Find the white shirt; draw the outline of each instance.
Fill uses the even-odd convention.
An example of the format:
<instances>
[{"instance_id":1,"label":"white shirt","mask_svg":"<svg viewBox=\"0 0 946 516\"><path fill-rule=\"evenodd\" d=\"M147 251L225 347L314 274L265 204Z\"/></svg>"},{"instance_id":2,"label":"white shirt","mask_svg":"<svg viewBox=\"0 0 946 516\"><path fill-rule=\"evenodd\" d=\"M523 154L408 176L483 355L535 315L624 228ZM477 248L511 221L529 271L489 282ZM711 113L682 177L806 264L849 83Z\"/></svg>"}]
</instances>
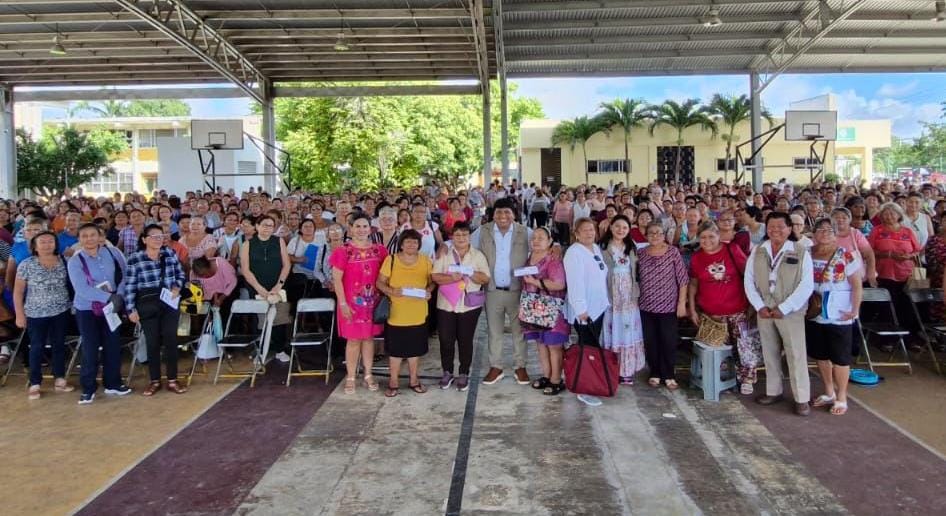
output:
<instances>
[{"instance_id":1,"label":"white shirt","mask_svg":"<svg viewBox=\"0 0 946 516\"><path fill-rule=\"evenodd\" d=\"M593 246L593 252L580 243L569 246L564 257L564 266L566 274L567 288L566 319L573 324L581 314L586 313L593 320L598 318L610 305L608 297L607 280L607 269L604 265L603 257L600 250L597 246Z\"/></svg>"},{"instance_id":2,"label":"white shirt","mask_svg":"<svg viewBox=\"0 0 946 516\"><path fill-rule=\"evenodd\" d=\"M791 250L792 241L786 241L777 257L772 257L771 241L767 240L753 249L748 259L744 277L744 289L748 300L757 311L766 306L760 293L756 288L753 263L757 253L765 252L774 263L773 272L776 273L785 257L786 251ZM801 281L794 291L777 308L782 314L786 315L806 308L811 294L814 288L814 277L813 266L810 254L806 252L802 262Z\"/></svg>"},{"instance_id":3,"label":"white shirt","mask_svg":"<svg viewBox=\"0 0 946 516\"><path fill-rule=\"evenodd\" d=\"M497 224L493 224L493 234L495 250L495 258L493 270L491 274L497 287L509 287L511 280L511 255L512 237L514 232L515 222L507 230L505 236L501 233ZM471 246L481 251L480 242L480 236L482 229L481 225L478 229L471 234ZM530 228L526 228L527 232L527 241L531 239L532 231Z\"/></svg>"},{"instance_id":4,"label":"white shirt","mask_svg":"<svg viewBox=\"0 0 946 516\"><path fill-rule=\"evenodd\" d=\"M584 206L580 205L577 201L572 204L573 213L574 215L573 219L573 223L580 218L585 218L590 217L591 208L589 204L585 202Z\"/></svg>"}]
</instances>

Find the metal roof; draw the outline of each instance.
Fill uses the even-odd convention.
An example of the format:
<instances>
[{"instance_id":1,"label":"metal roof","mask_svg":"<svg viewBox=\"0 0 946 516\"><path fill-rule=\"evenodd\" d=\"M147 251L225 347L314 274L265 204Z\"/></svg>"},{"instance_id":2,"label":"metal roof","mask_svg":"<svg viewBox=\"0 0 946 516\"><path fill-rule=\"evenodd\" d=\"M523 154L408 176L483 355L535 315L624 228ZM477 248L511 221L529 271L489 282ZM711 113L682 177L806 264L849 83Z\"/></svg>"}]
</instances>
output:
<instances>
[{"instance_id":1,"label":"metal roof","mask_svg":"<svg viewBox=\"0 0 946 516\"><path fill-rule=\"evenodd\" d=\"M236 82L245 86L266 82L479 79L503 68L509 77L706 74L759 72L765 78L788 72L946 71L946 22L934 22L936 0L587 0L569 1L495 0L0 0L0 84L27 85ZM49 52L57 32L67 55L55 56ZM341 31L350 50L338 51L334 47ZM706 25L711 9L717 10L721 25Z\"/></svg>"}]
</instances>

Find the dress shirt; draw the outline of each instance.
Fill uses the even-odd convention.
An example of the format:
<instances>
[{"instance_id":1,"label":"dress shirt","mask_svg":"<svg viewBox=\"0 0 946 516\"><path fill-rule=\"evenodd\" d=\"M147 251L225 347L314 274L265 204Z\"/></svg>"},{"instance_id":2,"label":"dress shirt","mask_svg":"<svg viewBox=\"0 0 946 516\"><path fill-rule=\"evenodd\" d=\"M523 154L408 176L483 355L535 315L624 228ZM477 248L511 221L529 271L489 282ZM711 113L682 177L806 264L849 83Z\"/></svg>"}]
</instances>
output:
<instances>
[{"instance_id":1,"label":"dress shirt","mask_svg":"<svg viewBox=\"0 0 946 516\"><path fill-rule=\"evenodd\" d=\"M130 313L135 311L137 293L142 289L163 287L168 289L183 288L185 278L181 264L176 254L167 247L162 247L159 252L159 260L151 260L145 250L138 251L129 257L126 272L125 295L126 310ZM162 280L162 261L164 266L163 283Z\"/></svg>"},{"instance_id":2,"label":"dress shirt","mask_svg":"<svg viewBox=\"0 0 946 516\"><path fill-rule=\"evenodd\" d=\"M125 260L121 254L101 245L94 257L89 254L82 248L70 258L67 263L69 278L75 291L73 306L76 310L88 311L92 309L92 302L96 302L108 303L111 294L95 287L106 280L114 290L115 264L119 266L124 273L125 269ZM92 281L90 285L83 268L80 256L85 259ZM120 295L124 292L125 282L123 273L123 279L114 292Z\"/></svg>"},{"instance_id":3,"label":"dress shirt","mask_svg":"<svg viewBox=\"0 0 946 516\"><path fill-rule=\"evenodd\" d=\"M810 253L805 251L802 263L801 281L795 289L777 308L784 315L806 308L811 294L814 288L814 278L813 265ZM774 258L772 254L771 241L767 240L760 245L754 248L747 262L744 278L744 286L748 300L757 311L766 306L760 293L757 289L754 276L754 261L757 253L764 252L768 254L770 260ZM793 243L787 240L783 246L783 252ZM776 271L784 258L784 253L774 267Z\"/></svg>"}]
</instances>

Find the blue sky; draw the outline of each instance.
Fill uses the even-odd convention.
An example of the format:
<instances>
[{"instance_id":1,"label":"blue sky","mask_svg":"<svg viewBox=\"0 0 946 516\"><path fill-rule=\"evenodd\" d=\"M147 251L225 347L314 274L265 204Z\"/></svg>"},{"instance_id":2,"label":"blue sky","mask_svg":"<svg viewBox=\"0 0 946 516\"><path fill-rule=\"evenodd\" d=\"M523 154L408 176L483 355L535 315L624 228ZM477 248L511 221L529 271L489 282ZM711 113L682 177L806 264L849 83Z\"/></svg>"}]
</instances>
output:
<instances>
[{"instance_id":1,"label":"blue sky","mask_svg":"<svg viewBox=\"0 0 946 516\"><path fill-rule=\"evenodd\" d=\"M894 134L901 137L914 137L920 134L922 122L939 121L942 111L941 103L946 100L946 74L808 74L804 75L785 75L777 78L763 94L763 104L777 116L781 116L791 102L830 92L836 94L840 119L888 119L892 121ZM513 81L519 85L518 94L539 98L549 118L562 119L594 113L601 102L620 97L643 98L651 102L658 102L668 98L679 100L695 97L707 100L715 93L748 94L749 82L747 75L737 76L683 76L669 77L528 79ZM188 100L194 117L216 117L241 116L249 113L250 103L247 99L220 99L216 100Z\"/></svg>"},{"instance_id":2,"label":"blue sky","mask_svg":"<svg viewBox=\"0 0 946 516\"><path fill-rule=\"evenodd\" d=\"M903 137L916 137L921 131L920 121L935 122L941 117L941 103L946 100L946 74L799 74L779 76L763 93L763 104L776 116L781 116L791 102L827 93L836 94L839 119L888 119L892 121L894 134ZM519 94L539 98L549 118L561 119L594 113L601 102L620 97L642 98L655 103L667 98L679 100L695 97L707 101L714 93L749 94L749 78L744 76L681 76L677 77L532 79L518 80Z\"/></svg>"}]
</instances>

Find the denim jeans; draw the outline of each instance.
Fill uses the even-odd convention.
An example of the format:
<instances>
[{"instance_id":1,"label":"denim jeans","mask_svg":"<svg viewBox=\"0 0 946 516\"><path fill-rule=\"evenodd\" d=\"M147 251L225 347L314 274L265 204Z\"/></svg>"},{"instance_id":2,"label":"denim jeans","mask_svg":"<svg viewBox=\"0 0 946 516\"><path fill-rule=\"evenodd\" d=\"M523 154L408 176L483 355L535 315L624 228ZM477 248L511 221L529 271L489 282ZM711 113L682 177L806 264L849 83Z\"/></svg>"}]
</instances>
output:
<instances>
[{"instance_id":1,"label":"denim jeans","mask_svg":"<svg viewBox=\"0 0 946 516\"><path fill-rule=\"evenodd\" d=\"M40 385L42 381L42 362L45 346L50 345L52 352L52 373L55 378L65 378L65 331L69 322L70 312L67 310L57 315L48 317L27 318L27 330L30 336L29 347L29 385Z\"/></svg>"},{"instance_id":2,"label":"denim jeans","mask_svg":"<svg viewBox=\"0 0 946 516\"><path fill-rule=\"evenodd\" d=\"M112 389L120 387L122 383L121 377L120 346L117 334L109 330L106 318L95 316L92 311L76 310L76 317L81 337L81 346L82 356L80 382L83 394L91 394L97 390L96 378L99 365L99 348L102 347L103 384L106 389Z\"/></svg>"}]
</instances>

